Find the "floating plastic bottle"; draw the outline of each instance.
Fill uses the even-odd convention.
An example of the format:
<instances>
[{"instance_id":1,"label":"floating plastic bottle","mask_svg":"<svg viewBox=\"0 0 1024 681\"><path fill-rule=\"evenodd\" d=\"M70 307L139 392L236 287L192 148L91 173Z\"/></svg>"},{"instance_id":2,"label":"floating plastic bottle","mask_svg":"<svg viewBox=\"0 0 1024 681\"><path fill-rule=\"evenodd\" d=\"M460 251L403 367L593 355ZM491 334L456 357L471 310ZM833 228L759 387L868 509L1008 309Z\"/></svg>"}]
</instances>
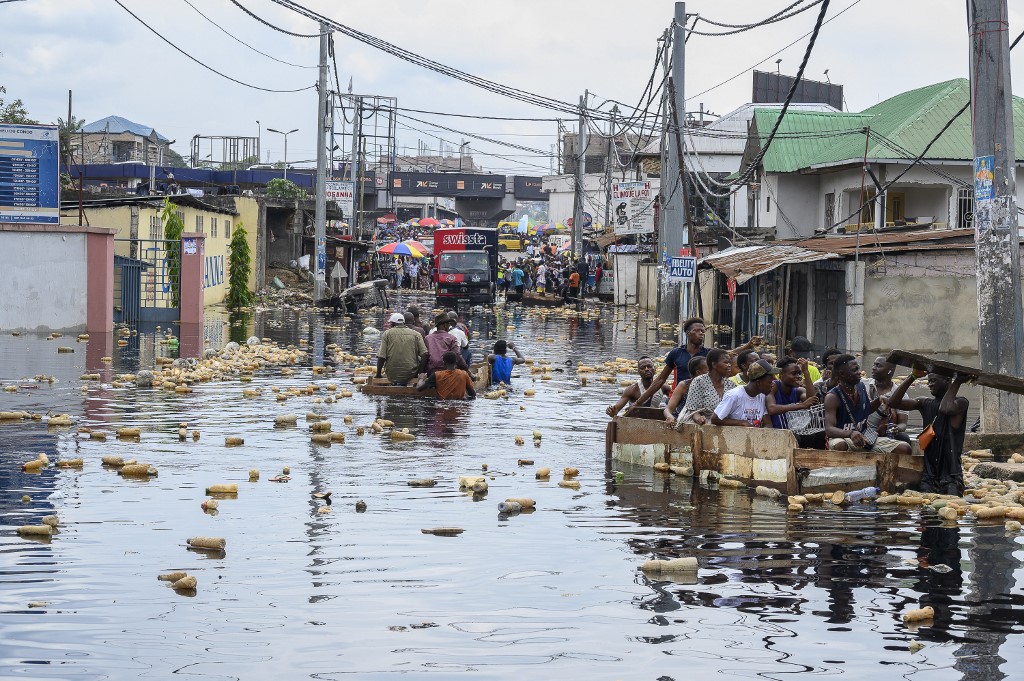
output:
<instances>
[{"instance_id":1,"label":"floating plastic bottle","mask_svg":"<svg viewBox=\"0 0 1024 681\"><path fill-rule=\"evenodd\" d=\"M880 490L876 487L865 487L867 488L846 493L845 498L846 502L851 503L873 498L877 496Z\"/></svg>"}]
</instances>

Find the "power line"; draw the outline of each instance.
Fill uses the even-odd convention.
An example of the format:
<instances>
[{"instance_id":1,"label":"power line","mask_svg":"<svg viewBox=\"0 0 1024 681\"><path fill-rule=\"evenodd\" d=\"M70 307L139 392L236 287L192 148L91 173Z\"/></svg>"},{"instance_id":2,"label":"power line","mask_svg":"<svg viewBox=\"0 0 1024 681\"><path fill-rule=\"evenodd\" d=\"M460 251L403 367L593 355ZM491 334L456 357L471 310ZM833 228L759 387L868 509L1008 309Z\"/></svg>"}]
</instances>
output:
<instances>
[{"instance_id":1,"label":"power line","mask_svg":"<svg viewBox=\"0 0 1024 681\"><path fill-rule=\"evenodd\" d=\"M183 55L206 69L234 83L256 90L273 93L293 93L313 89L316 85L311 85L303 88L291 89L272 89L259 86L239 80L213 68L192 55L172 42L134 13L119 0L114 0L114 2L155 35L170 46Z\"/></svg>"},{"instance_id":2,"label":"power line","mask_svg":"<svg viewBox=\"0 0 1024 681\"><path fill-rule=\"evenodd\" d=\"M342 24L290 0L270 0L308 18L324 24L345 35L399 59L508 98L569 114L577 114L577 106L557 99L541 95L486 79L446 65L390 43L384 40Z\"/></svg>"},{"instance_id":3,"label":"power line","mask_svg":"<svg viewBox=\"0 0 1024 681\"><path fill-rule=\"evenodd\" d=\"M275 57L262 51L248 43L242 40L228 31L222 26L205 14L189 0L183 0L186 4L207 21L229 37L253 51L272 60L289 66L307 69L315 69L319 67L313 65L304 65L292 63Z\"/></svg>"},{"instance_id":4,"label":"power line","mask_svg":"<svg viewBox=\"0 0 1024 681\"><path fill-rule=\"evenodd\" d=\"M274 30L291 36L303 38L319 38L321 33L307 34L293 32L275 25L252 12L236 0L230 0L234 5L256 21Z\"/></svg>"},{"instance_id":5,"label":"power line","mask_svg":"<svg viewBox=\"0 0 1024 681\"><path fill-rule=\"evenodd\" d=\"M760 164L769 149L795 95L798 86L800 82L822 26L831 0L822 0L818 16L799 68L788 93L782 108L765 143L743 173L733 183L738 185L745 183Z\"/></svg>"},{"instance_id":6,"label":"power line","mask_svg":"<svg viewBox=\"0 0 1024 681\"><path fill-rule=\"evenodd\" d=\"M716 26L733 29L728 31L714 32L698 31L691 27L688 33L704 36L724 36L737 34L782 21L797 15L821 3L823 0L815 0L808 5L797 8L807 0L798 0L786 8L760 21L747 24L728 24L710 20L698 15L697 20Z\"/></svg>"},{"instance_id":7,"label":"power line","mask_svg":"<svg viewBox=\"0 0 1024 681\"><path fill-rule=\"evenodd\" d=\"M550 157L551 153L542 150L499 140L481 135L455 129L419 119L405 114L396 114L401 118L414 121L438 129L462 135L494 144L537 154L539 156Z\"/></svg>"},{"instance_id":8,"label":"power line","mask_svg":"<svg viewBox=\"0 0 1024 681\"><path fill-rule=\"evenodd\" d=\"M800 41L809 36L811 32L804 34L775 52L765 57L751 66L744 69L732 76L704 90L688 96L688 99L694 99L703 95L731 82L760 65L769 59L781 53L800 42ZM824 22L824 24L830 23L861 2L863 0L853 0L850 5L841 10Z\"/></svg>"}]
</instances>

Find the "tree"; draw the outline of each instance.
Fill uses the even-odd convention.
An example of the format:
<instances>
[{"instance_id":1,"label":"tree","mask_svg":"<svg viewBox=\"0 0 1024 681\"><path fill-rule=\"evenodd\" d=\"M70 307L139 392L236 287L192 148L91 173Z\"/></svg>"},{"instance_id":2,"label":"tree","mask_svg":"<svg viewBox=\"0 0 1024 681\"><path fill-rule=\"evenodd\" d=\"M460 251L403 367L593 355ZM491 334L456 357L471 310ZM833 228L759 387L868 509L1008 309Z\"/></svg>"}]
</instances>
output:
<instances>
[{"instance_id":1,"label":"tree","mask_svg":"<svg viewBox=\"0 0 1024 681\"><path fill-rule=\"evenodd\" d=\"M266 196L270 198L298 199L302 199L306 197L306 192L292 181L281 178L274 178L267 183L267 189Z\"/></svg>"},{"instance_id":2,"label":"tree","mask_svg":"<svg viewBox=\"0 0 1024 681\"><path fill-rule=\"evenodd\" d=\"M248 287L248 281L251 270L251 250L247 238L247 233L242 223L238 223L233 232L229 247L229 288L226 300L228 308L234 310L252 305L253 296Z\"/></svg>"},{"instance_id":3,"label":"tree","mask_svg":"<svg viewBox=\"0 0 1024 681\"><path fill-rule=\"evenodd\" d=\"M172 148L168 147L164 153L164 165L168 167L177 168L185 168L189 167L188 164L182 156Z\"/></svg>"},{"instance_id":4,"label":"tree","mask_svg":"<svg viewBox=\"0 0 1024 681\"><path fill-rule=\"evenodd\" d=\"M30 118L26 109L21 99L16 99L10 102L6 102L4 98L0 96L0 123L17 124L38 124L38 121ZM6 95L6 88L0 85L0 95Z\"/></svg>"},{"instance_id":5,"label":"tree","mask_svg":"<svg viewBox=\"0 0 1024 681\"><path fill-rule=\"evenodd\" d=\"M178 244L169 246L165 242L165 257L167 265L167 275L171 288L172 306L177 307L180 303L180 274L181 252L181 236L184 230L184 222L177 212L178 207L165 197L161 218L164 228L164 239Z\"/></svg>"},{"instance_id":6,"label":"tree","mask_svg":"<svg viewBox=\"0 0 1024 681\"><path fill-rule=\"evenodd\" d=\"M73 116L67 121L62 118L58 118L59 137L60 147L60 156L62 161L67 161L71 156L71 151L73 136L80 131L84 124L84 119L80 119Z\"/></svg>"}]
</instances>

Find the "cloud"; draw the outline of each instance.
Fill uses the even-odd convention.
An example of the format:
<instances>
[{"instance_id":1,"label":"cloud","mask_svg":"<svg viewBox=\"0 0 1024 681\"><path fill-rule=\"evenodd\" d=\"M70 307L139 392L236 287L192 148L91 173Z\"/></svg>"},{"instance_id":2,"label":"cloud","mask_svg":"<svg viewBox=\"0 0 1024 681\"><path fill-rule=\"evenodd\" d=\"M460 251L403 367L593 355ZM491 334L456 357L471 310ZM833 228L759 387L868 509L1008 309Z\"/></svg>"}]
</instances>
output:
<instances>
[{"instance_id":1,"label":"cloud","mask_svg":"<svg viewBox=\"0 0 1024 681\"><path fill-rule=\"evenodd\" d=\"M0 82L39 119L51 121L66 114L68 88L74 90L75 115L91 121L113 113L155 127L185 153L193 135L255 135L257 118L265 127L301 128L289 141L289 157L313 158L315 146L316 95L310 91L294 94L266 93L229 82L184 57L147 30L111 0L34 0L0 5ZM589 0L516 0L512 2L466 2L462 0L379 0L372 4L326 0L303 0L307 6L362 31L469 73L573 104L586 89L592 93L592 106L608 98L635 105L649 77L661 35L671 22L673 2ZM968 74L968 37L963 5L959 0L899 0L898 17L913 17L912 24L895 21L892 0L832 0L829 16L854 6L823 28L808 66L807 77L842 82L850 108L857 111L904 90ZM797 42L781 54L783 73L796 73L817 8L780 23L731 37L694 37L686 44L686 72L680 83L689 97L688 108L725 113L749 100L751 87L749 67L789 42ZM402 107L501 116L562 117L574 128L575 115L553 113L490 93L394 58L345 36L335 35L341 89L352 76L356 92L395 96ZM316 81L316 71L282 65L241 46L180 1L120 0L154 28L208 66L247 83L271 89L301 88ZM289 37L255 21L225 0L190 0L197 8L240 39L280 59L310 66L317 62L318 40ZM486 134L544 150L556 141L555 124L430 118L450 128ZM732 24L764 17L789 4L783 0L690 0L688 10ZM316 24L268 0L240 0L247 7L270 22L297 32L317 32ZM487 151L547 167L547 160L519 156L522 152L474 140L470 145L480 163L506 168L515 162L481 156ZM428 134L399 129L400 144L414 148L418 138L436 148L439 142ZM1011 2L1010 25L1015 34L1024 24L1024 9ZM280 140L264 134L263 147L277 160L284 151ZM1024 79L1024 47L1013 54L1013 71ZM434 134L459 144L460 134L433 130ZM774 70L774 56L759 67Z\"/></svg>"}]
</instances>

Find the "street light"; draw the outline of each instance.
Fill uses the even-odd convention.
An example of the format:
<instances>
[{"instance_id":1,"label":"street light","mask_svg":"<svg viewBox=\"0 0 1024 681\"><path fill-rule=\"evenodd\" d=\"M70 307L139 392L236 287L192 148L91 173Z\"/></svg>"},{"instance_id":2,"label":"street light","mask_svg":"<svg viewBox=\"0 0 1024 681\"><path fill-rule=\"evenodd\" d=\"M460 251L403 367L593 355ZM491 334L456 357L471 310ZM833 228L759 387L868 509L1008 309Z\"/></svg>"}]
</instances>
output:
<instances>
[{"instance_id":1,"label":"street light","mask_svg":"<svg viewBox=\"0 0 1024 681\"><path fill-rule=\"evenodd\" d=\"M288 135L298 131L298 129L293 129L287 132L283 132L272 128L268 128L268 132L273 132L278 134L282 134L284 138L284 179L287 179L287 153Z\"/></svg>"},{"instance_id":2,"label":"street light","mask_svg":"<svg viewBox=\"0 0 1024 681\"><path fill-rule=\"evenodd\" d=\"M258 133L256 149L256 162L258 165L261 161L260 155L261 139L261 125L259 120L255 121L258 127Z\"/></svg>"}]
</instances>

